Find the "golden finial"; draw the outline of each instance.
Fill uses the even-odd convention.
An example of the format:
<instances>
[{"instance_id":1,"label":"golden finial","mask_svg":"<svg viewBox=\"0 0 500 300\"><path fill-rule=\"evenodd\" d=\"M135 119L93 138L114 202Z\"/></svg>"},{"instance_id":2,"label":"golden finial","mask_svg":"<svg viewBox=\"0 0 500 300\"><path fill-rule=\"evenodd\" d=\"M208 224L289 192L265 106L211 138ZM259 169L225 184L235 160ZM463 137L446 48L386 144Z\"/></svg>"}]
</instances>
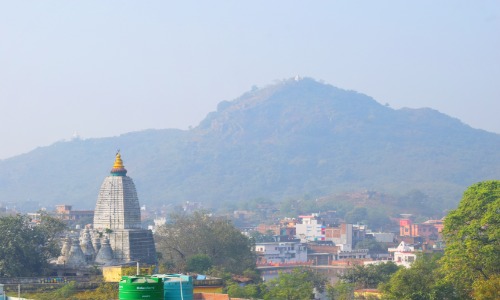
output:
<instances>
[{"instance_id":1,"label":"golden finial","mask_svg":"<svg viewBox=\"0 0 500 300\"><path fill-rule=\"evenodd\" d=\"M113 167L111 171L111 174L117 176L121 176L125 175L127 171L126 170L123 164L120 153L120 150L118 150L116 154L115 161Z\"/></svg>"},{"instance_id":2,"label":"golden finial","mask_svg":"<svg viewBox=\"0 0 500 300\"><path fill-rule=\"evenodd\" d=\"M113 167L114 168L124 168L123 162L121 158L121 156L119 152L119 149L118 152L117 151L115 161Z\"/></svg>"}]
</instances>

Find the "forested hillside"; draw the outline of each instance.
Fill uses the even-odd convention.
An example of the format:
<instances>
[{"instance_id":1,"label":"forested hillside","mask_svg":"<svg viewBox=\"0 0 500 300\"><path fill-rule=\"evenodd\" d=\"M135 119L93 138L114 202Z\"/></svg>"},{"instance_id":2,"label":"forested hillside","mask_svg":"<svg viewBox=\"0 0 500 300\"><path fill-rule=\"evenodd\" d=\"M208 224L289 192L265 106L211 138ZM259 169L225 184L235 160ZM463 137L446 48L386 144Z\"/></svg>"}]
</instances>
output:
<instances>
[{"instance_id":1,"label":"forested hillside","mask_svg":"<svg viewBox=\"0 0 500 300\"><path fill-rule=\"evenodd\" d=\"M436 209L452 208L456 205L465 187L475 182L500 177L500 135L472 128L455 119L429 108L396 110L380 104L368 96L352 91L347 91L306 78L299 80L289 80L264 88L251 90L235 100L222 102L196 127L190 130L164 129L127 133L117 137L59 142L0 162L0 203L22 204L31 203L30 207L45 206L51 209L57 203L72 204L79 208L93 208L101 182L111 168L116 150L120 148L129 176L135 180L141 204L176 204L187 200L204 202L206 206L232 205L249 199L262 198L280 201L288 197L301 197L305 194L316 197L347 191L367 190L403 194L413 190L421 190L438 202Z\"/></svg>"}]
</instances>

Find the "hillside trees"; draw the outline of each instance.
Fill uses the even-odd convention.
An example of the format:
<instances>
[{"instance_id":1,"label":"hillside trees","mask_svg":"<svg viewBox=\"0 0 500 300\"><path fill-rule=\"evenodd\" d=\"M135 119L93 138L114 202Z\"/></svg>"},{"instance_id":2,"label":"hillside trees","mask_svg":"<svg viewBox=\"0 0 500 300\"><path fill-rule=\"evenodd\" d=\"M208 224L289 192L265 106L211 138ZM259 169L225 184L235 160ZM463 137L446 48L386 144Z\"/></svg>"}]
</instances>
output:
<instances>
[{"instance_id":1,"label":"hillside trees","mask_svg":"<svg viewBox=\"0 0 500 300\"><path fill-rule=\"evenodd\" d=\"M204 266L211 264L215 267L221 267L230 273L242 274L244 270L255 268L255 259L252 249L253 245L252 240L243 235L231 222L225 219L211 216L205 212L198 211L190 215L178 214L171 216L171 222L159 227L155 234L155 240L161 258L160 263L169 271L186 271L187 266L193 267L193 264L200 267L202 257Z\"/></svg>"},{"instance_id":2,"label":"hillside trees","mask_svg":"<svg viewBox=\"0 0 500 300\"><path fill-rule=\"evenodd\" d=\"M0 277L15 277L43 275L47 268L49 259L58 256L60 251L56 238L65 228L65 224L59 220L42 213L40 221L38 224L30 222L30 218L25 215L8 216L0 218Z\"/></svg>"},{"instance_id":3,"label":"hillside trees","mask_svg":"<svg viewBox=\"0 0 500 300\"><path fill-rule=\"evenodd\" d=\"M445 219L444 236L446 243L446 247L442 270L445 275L445 281L452 285L459 298L464 299L479 298L479 295L498 294L499 288L497 284L500 273L500 180L494 180L477 183L473 185L466 190L457 209L449 213ZM488 286L495 290L489 291ZM490 299L484 297L480 299Z\"/></svg>"}]
</instances>

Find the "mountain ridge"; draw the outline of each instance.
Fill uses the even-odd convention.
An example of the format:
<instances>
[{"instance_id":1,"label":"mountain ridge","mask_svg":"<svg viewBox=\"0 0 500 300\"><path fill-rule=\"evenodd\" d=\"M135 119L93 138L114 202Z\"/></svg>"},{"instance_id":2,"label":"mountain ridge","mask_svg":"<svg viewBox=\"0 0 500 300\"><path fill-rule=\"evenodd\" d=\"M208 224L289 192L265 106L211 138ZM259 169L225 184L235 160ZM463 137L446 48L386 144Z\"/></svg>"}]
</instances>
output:
<instances>
[{"instance_id":1,"label":"mountain ridge","mask_svg":"<svg viewBox=\"0 0 500 300\"><path fill-rule=\"evenodd\" d=\"M154 205L179 203L187 200L204 202L208 206L233 205L250 199L262 197L279 201L285 198L310 194L320 196L345 190L368 189L393 192L420 189L444 202L443 209L448 208L458 201L460 193L470 184L476 181L500 177L500 158L494 149L500 149L500 135L472 128L456 119L430 108L411 109L407 108L395 109L382 105L369 96L318 82L309 78L299 80L291 79L266 87L249 91L232 101L223 101L194 128L189 130L171 129L148 130L123 134L116 137L59 142L0 162L0 202L32 202L47 206L63 203L74 204L87 208L94 206L100 184L109 171L116 149L121 149L125 165L136 184L141 203Z\"/></svg>"}]
</instances>

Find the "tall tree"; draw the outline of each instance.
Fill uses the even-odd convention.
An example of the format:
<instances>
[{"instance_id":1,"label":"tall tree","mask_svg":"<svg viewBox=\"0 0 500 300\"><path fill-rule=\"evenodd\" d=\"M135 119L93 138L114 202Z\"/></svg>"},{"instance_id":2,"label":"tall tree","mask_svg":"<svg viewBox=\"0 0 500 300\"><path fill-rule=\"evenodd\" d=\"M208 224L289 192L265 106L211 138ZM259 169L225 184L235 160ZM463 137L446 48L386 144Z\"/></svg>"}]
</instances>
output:
<instances>
[{"instance_id":1,"label":"tall tree","mask_svg":"<svg viewBox=\"0 0 500 300\"><path fill-rule=\"evenodd\" d=\"M189 215L176 214L172 216L171 222L162 226L156 231L155 238L157 245L157 249L160 251L163 263L170 263L171 271L186 271L187 263L193 256L203 255L209 258L213 266L222 267L229 272L241 274L246 269L250 269L255 267L255 258L252 249L253 245L252 240L245 236L229 221L225 219L213 217L205 212L196 212Z\"/></svg>"},{"instance_id":2,"label":"tall tree","mask_svg":"<svg viewBox=\"0 0 500 300\"><path fill-rule=\"evenodd\" d=\"M500 180L493 180L478 183L473 185L466 190L457 209L449 213L445 220L443 233L446 243L445 255L443 259L442 272L446 274L445 281L452 285L459 298L464 299L476 298L474 293L486 294L488 286L494 287L500 273Z\"/></svg>"},{"instance_id":3,"label":"tall tree","mask_svg":"<svg viewBox=\"0 0 500 300\"><path fill-rule=\"evenodd\" d=\"M310 278L310 273L300 269L295 269L290 273L285 273L281 272L277 278L270 280L266 283L267 291L264 296L264 299L268 300L297 300L310 299L313 292L314 282Z\"/></svg>"},{"instance_id":4,"label":"tall tree","mask_svg":"<svg viewBox=\"0 0 500 300\"><path fill-rule=\"evenodd\" d=\"M13 277L42 275L48 267L49 259L59 256L60 250L57 243L57 235L63 231L65 227L64 223L57 219L51 217L46 214L42 214L39 223L32 222L28 216L24 215L9 216L0 218L0 277Z\"/></svg>"},{"instance_id":5,"label":"tall tree","mask_svg":"<svg viewBox=\"0 0 500 300\"><path fill-rule=\"evenodd\" d=\"M420 255L410 268L401 268L393 275L387 283L382 283L380 286L384 293L384 299L407 300L455 299L453 298L445 297L438 290L442 288L435 285L439 277L437 272L438 266L439 255ZM436 293L440 295L440 297L436 297Z\"/></svg>"}]
</instances>

